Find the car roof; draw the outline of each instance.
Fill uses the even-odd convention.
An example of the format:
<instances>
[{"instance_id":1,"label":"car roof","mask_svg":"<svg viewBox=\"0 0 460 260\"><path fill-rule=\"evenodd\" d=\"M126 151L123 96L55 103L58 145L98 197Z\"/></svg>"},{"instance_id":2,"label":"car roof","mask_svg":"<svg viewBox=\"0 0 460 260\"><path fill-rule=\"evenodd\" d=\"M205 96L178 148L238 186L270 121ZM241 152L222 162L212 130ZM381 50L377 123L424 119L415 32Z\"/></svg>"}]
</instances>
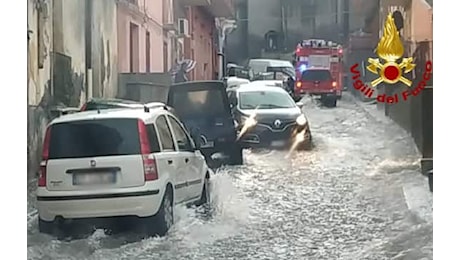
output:
<instances>
[{"instance_id":1,"label":"car roof","mask_svg":"<svg viewBox=\"0 0 460 260\"><path fill-rule=\"evenodd\" d=\"M241 85L236 91L240 93L243 92L261 91L272 92L282 93L286 93L286 91L284 89L277 86L269 86L262 84L243 84L245 85Z\"/></svg>"},{"instance_id":2,"label":"car roof","mask_svg":"<svg viewBox=\"0 0 460 260\"><path fill-rule=\"evenodd\" d=\"M53 120L50 125L61 123L77 121L90 120L98 119L119 118L125 118L140 119L144 121L156 114L167 113L172 114L165 110L162 106L157 108L150 108L150 112L145 112L144 108L140 109L111 109L95 110L87 111L65 115L59 117Z\"/></svg>"},{"instance_id":3,"label":"car roof","mask_svg":"<svg viewBox=\"0 0 460 260\"><path fill-rule=\"evenodd\" d=\"M88 101L88 103L92 102L99 103L116 103L127 104L131 104L135 105L140 104L139 102L135 101L122 99L112 98L92 98L92 99Z\"/></svg>"},{"instance_id":4,"label":"car roof","mask_svg":"<svg viewBox=\"0 0 460 260\"><path fill-rule=\"evenodd\" d=\"M289 63L291 62L285 60L269 59L250 59L249 62L249 64L254 62L265 63L269 63L271 67L272 66L275 67L280 66L293 67L292 63Z\"/></svg>"},{"instance_id":5,"label":"car roof","mask_svg":"<svg viewBox=\"0 0 460 260\"><path fill-rule=\"evenodd\" d=\"M306 70L306 71L317 70L317 71L320 70L330 71L330 69L325 67L308 67Z\"/></svg>"},{"instance_id":6,"label":"car roof","mask_svg":"<svg viewBox=\"0 0 460 260\"><path fill-rule=\"evenodd\" d=\"M255 80L257 81L253 81L248 84L259 85L272 86L276 86L281 84L282 86L283 82L282 80Z\"/></svg>"}]
</instances>

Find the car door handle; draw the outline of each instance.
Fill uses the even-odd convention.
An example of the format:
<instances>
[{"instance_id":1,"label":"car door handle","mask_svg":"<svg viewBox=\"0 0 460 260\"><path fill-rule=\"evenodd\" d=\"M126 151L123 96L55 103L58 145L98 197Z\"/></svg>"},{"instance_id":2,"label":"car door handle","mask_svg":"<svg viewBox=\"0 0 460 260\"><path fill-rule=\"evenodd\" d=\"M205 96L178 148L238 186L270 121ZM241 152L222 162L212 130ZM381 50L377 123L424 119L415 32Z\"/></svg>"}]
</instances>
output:
<instances>
[{"instance_id":1,"label":"car door handle","mask_svg":"<svg viewBox=\"0 0 460 260\"><path fill-rule=\"evenodd\" d=\"M185 161L187 164L189 162L189 158L186 158Z\"/></svg>"},{"instance_id":2,"label":"car door handle","mask_svg":"<svg viewBox=\"0 0 460 260\"><path fill-rule=\"evenodd\" d=\"M173 164L173 160L168 160L168 164L171 164L169 165Z\"/></svg>"}]
</instances>

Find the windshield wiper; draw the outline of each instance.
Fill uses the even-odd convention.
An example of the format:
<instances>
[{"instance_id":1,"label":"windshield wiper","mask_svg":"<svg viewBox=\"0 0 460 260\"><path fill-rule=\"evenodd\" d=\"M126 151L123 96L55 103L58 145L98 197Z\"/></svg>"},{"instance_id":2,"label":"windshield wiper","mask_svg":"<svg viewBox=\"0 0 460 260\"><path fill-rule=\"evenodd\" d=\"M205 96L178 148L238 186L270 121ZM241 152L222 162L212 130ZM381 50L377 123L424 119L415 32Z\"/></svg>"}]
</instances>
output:
<instances>
[{"instance_id":1,"label":"windshield wiper","mask_svg":"<svg viewBox=\"0 0 460 260\"><path fill-rule=\"evenodd\" d=\"M241 108L244 109L255 109L256 107L252 105L246 104L244 105L242 105Z\"/></svg>"},{"instance_id":2,"label":"windshield wiper","mask_svg":"<svg viewBox=\"0 0 460 260\"><path fill-rule=\"evenodd\" d=\"M263 107L274 108L290 108L288 107L282 106L271 104L260 104L259 107Z\"/></svg>"}]
</instances>

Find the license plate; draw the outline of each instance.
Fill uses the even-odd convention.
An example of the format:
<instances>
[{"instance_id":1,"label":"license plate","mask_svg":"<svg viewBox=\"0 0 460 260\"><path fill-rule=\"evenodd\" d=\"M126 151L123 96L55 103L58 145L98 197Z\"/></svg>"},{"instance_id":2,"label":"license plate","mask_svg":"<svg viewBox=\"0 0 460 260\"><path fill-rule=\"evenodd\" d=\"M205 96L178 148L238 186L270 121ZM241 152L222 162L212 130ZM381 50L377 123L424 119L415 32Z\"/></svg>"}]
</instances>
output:
<instances>
[{"instance_id":1,"label":"license plate","mask_svg":"<svg viewBox=\"0 0 460 260\"><path fill-rule=\"evenodd\" d=\"M271 144L271 146L278 147L284 146L285 145L285 141L272 141Z\"/></svg>"},{"instance_id":2,"label":"license plate","mask_svg":"<svg viewBox=\"0 0 460 260\"><path fill-rule=\"evenodd\" d=\"M214 141L210 141L205 144L200 147L205 148L214 147Z\"/></svg>"},{"instance_id":3,"label":"license plate","mask_svg":"<svg viewBox=\"0 0 460 260\"><path fill-rule=\"evenodd\" d=\"M110 173L90 173L74 174L73 179L73 184L76 185L97 185L112 184L116 182L116 174L112 172L108 172Z\"/></svg>"}]
</instances>

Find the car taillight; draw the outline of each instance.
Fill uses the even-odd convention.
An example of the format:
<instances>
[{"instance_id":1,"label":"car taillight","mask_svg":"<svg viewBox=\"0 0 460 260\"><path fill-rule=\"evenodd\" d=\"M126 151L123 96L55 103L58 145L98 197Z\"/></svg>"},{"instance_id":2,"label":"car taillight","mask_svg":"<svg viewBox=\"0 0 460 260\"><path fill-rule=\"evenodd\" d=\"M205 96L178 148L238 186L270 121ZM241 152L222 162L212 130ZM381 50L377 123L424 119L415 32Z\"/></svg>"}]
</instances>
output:
<instances>
[{"instance_id":1,"label":"car taillight","mask_svg":"<svg viewBox=\"0 0 460 260\"><path fill-rule=\"evenodd\" d=\"M337 87L337 82L335 81L333 82L332 83L332 87L335 87L333 88Z\"/></svg>"},{"instance_id":2,"label":"car taillight","mask_svg":"<svg viewBox=\"0 0 460 260\"><path fill-rule=\"evenodd\" d=\"M150 158L151 149L148 135L146 126L142 120L138 120L138 128L140 140L141 152L143 161L144 173L144 177L145 181L150 181L159 179L158 178L158 176L156 162L154 158Z\"/></svg>"},{"instance_id":3,"label":"car taillight","mask_svg":"<svg viewBox=\"0 0 460 260\"><path fill-rule=\"evenodd\" d=\"M51 127L48 127L46 131L46 132L43 145L42 154L42 160L40 164L40 167L38 179L38 186L41 187L46 187L46 178L47 162L49 158L50 136L51 138Z\"/></svg>"},{"instance_id":4,"label":"car taillight","mask_svg":"<svg viewBox=\"0 0 460 260\"><path fill-rule=\"evenodd\" d=\"M87 105L87 103L86 103L81 107L80 111L86 111Z\"/></svg>"},{"instance_id":5,"label":"car taillight","mask_svg":"<svg viewBox=\"0 0 460 260\"><path fill-rule=\"evenodd\" d=\"M302 83L301 82L297 82L296 85L297 88L301 88L302 87Z\"/></svg>"}]
</instances>

